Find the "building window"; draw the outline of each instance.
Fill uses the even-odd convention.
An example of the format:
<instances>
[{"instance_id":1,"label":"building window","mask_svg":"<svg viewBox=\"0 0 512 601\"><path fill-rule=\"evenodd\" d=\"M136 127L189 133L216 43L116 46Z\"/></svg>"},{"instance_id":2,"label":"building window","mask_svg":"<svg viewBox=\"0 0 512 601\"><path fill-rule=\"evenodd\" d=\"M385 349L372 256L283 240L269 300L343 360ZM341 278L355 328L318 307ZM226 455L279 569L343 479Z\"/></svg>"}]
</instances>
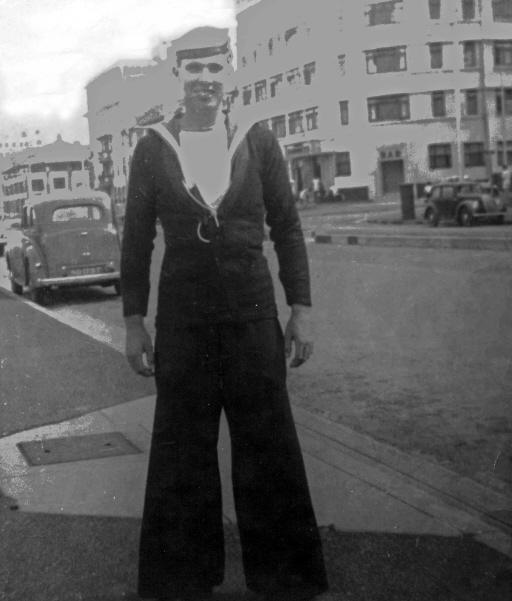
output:
<instances>
[{"instance_id":1,"label":"building window","mask_svg":"<svg viewBox=\"0 0 512 601\"><path fill-rule=\"evenodd\" d=\"M366 53L367 73L371 74L376 73L380 73L404 71L406 70L406 47L393 47L391 48L385 48L368 51Z\"/></svg>"},{"instance_id":2,"label":"building window","mask_svg":"<svg viewBox=\"0 0 512 601\"><path fill-rule=\"evenodd\" d=\"M497 159L498 165L502 166L504 165L503 148L503 140L499 140L497 143ZM506 165L512 165L512 140L506 140Z\"/></svg>"},{"instance_id":3,"label":"building window","mask_svg":"<svg viewBox=\"0 0 512 601\"><path fill-rule=\"evenodd\" d=\"M257 60L257 50L254 50L253 53L253 62L256 62Z\"/></svg>"},{"instance_id":4,"label":"building window","mask_svg":"<svg viewBox=\"0 0 512 601\"><path fill-rule=\"evenodd\" d=\"M430 51L430 61L431 69L442 69L443 65L443 43L429 43Z\"/></svg>"},{"instance_id":5,"label":"building window","mask_svg":"<svg viewBox=\"0 0 512 601\"><path fill-rule=\"evenodd\" d=\"M265 129L270 130L270 126L269 121L268 119L265 119L258 122L261 127Z\"/></svg>"},{"instance_id":6,"label":"building window","mask_svg":"<svg viewBox=\"0 0 512 601\"><path fill-rule=\"evenodd\" d=\"M512 22L512 2L509 0L492 0L493 21L498 22Z\"/></svg>"},{"instance_id":7,"label":"building window","mask_svg":"<svg viewBox=\"0 0 512 601\"><path fill-rule=\"evenodd\" d=\"M27 137L27 136L26 132L23 131L21 135L21 137Z\"/></svg>"},{"instance_id":8,"label":"building window","mask_svg":"<svg viewBox=\"0 0 512 601\"><path fill-rule=\"evenodd\" d=\"M503 94L501 88L497 88L495 93L496 107L496 114L500 117L503 113L503 96L505 101L505 115L512 115L512 88L507 88L503 89Z\"/></svg>"},{"instance_id":9,"label":"building window","mask_svg":"<svg viewBox=\"0 0 512 601\"><path fill-rule=\"evenodd\" d=\"M335 156L336 177L344 177L351 176L351 169L350 152L338 152Z\"/></svg>"},{"instance_id":10,"label":"building window","mask_svg":"<svg viewBox=\"0 0 512 601\"><path fill-rule=\"evenodd\" d=\"M242 95L243 101L243 106L248 105L251 103L252 91L252 86L245 86L243 89Z\"/></svg>"},{"instance_id":11,"label":"building window","mask_svg":"<svg viewBox=\"0 0 512 601\"><path fill-rule=\"evenodd\" d=\"M346 55L343 54L338 56L338 65L340 74L344 76L345 74L345 63Z\"/></svg>"},{"instance_id":12,"label":"building window","mask_svg":"<svg viewBox=\"0 0 512 601\"><path fill-rule=\"evenodd\" d=\"M301 74L299 69L295 68L287 72L287 78L288 84L292 86L297 87L300 85L301 81Z\"/></svg>"},{"instance_id":13,"label":"building window","mask_svg":"<svg viewBox=\"0 0 512 601\"><path fill-rule=\"evenodd\" d=\"M477 56L476 43L473 41L463 42L463 58L464 68L471 68L476 67L477 63Z\"/></svg>"},{"instance_id":14,"label":"building window","mask_svg":"<svg viewBox=\"0 0 512 601\"><path fill-rule=\"evenodd\" d=\"M44 191L45 188L43 179L36 179L32 180L31 185L32 191L36 192L40 192Z\"/></svg>"},{"instance_id":15,"label":"building window","mask_svg":"<svg viewBox=\"0 0 512 601\"><path fill-rule=\"evenodd\" d=\"M35 130L35 133L37 136L40 132L40 130Z\"/></svg>"},{"instance_id":16,"label":"building window","mask_svg":"<svg viewBox=\"0 0 512 601\"><path fill-rule=\"evenodd\" d=\"M494 67L508 67L512 66L512 41L494 41L493 49L494 53Z\"/></svg>"},{"instance_id":17,"label":"building window","mask_svg":"<svg viewBox=\"0 0 512 601\"><path fill-rule=\"evenodd\" d=\"M66 181L64 177L58 177L60 178L55 178L53 179L53 183L54 189L65 189L66 187Z\"/></svg>"},{"instance_id":18,"label":"building window","mask_svg":"<svg viewBox=\"0 0 512 601\"><path fill-rule=\"evenodd\" d=\"M410 112L409 95L403 94L405 95L394 95L369 98L368 100L369 122L376 122L392 120L405 120L410 118Z\"/></svg>"},{"instance_id":19,"label":"building window","mask_svg":"<svg viewBox=\"0 0 512 601\"><path fill-rule=\"evenodd\" d=\"M344 100L346 101L341 101L339 102L340 110L340 115L341 125L348 125L349 123L349 110L348 101Z\"/></svg>"},{"instance_id":20,"label":"building window","mask_svg":"<svg viewBox=\"0 0 512 601\"><path fill-rule=\"evenodd\" d=\"M437 169L441 169L450 168L452 167L451 144L432 144L428 146L429 160L429 168L432 170Z\"/></svg>"},{"instance_id":21,"label":"building window","mask_svg":"<svg viewBox=\"0 0 512 601\"><path fill-rule=\"evenodd\" d=\"M281 138L286 138L286 119L284 115L280 115L271 119L271 128L276 137Z\"/></svg>"},{"instance_id":22,"label":"building window","mask_svg":"<svg viewBox=\"0 0 512 601\"><path fill-rule=\"evenodd\" d=\"M403 5L402 0L390 0L392 1L380 2L369 5L366 13L368 20L368 25L373 26L385 24L391 24L400 22L401 12Z\"/></svg>"},{"instance_id":23,"label":"building window","mask_svg":"<svg viewBox=\"0 0 512 601\"><path fill-rule=\"evenodd\" d=\"M256 102L259 102L266 99L267 97L267 80L263 80L255 83L255 98Z\"/></svg>"},{"instance_id":24,"label":"building window","mask_svg":"<svg viewBox=\"0 0 512 601\"><path fill-rule=\"evenodd\" d=\"M478 142L474 143L464 143L464 163L466 167L474 167L485 166L484 147L483 142Z\"/></svg>"},{"instance_id":25,"label":"building window","mask_svg":"<svg viewBox=\"0 0 512 601\"><path fill-rule=\"evenodd\" d=\"M244 55L241 60L242 67L245 67L247 64L247 59Z\"/></svg>"},{"instance_id":26,"label":"building window","mask_svg":"<svg viewBox=\"0 0 512 601\"><path fill-rule=\"evenodd\" d=\"M478 94L477 90L466 90L465 96L466 110L466 115L471 116L478 115L479 110L478 109Z\"/></svg>"},{"instance_id":27,"label":"building window","mask_svg":"<svg viewBox=\"0 0 512 601\"><path fill-rule=\"evenodd\" d=\"M295 27L288 29L285 33L284 39L285 37L285 43L288 44L289 40L294 36L297 34L298 28L299 27Z\"/></svg>"},{"instance_id":28,"label":"building window","mask_svg":"<svg viewBox=\"0 0 512 601\"><path fill-rule=\"evenodd\" d=\"M269 56L272 56L273 54L274 42L273 38L270 38L268 41L268 50Z\"/></svg>"},{"instance_id":29,"label":"building window","mask_svg":"<svg viewBox=\"0 0 512 601\"><path fill-rule=\"evenodd\" d=\"M318 107L314 107L306 110L306 127L308 131L314 130L318 129Z\"/></svg>"},{"instance_id":30,"label":"building window","mask_svg":"<svg viewBox=\"0 0 512 601\"><path fill-rule=\"evenodd\" d=\"M295 134L304 132L303 121L303 111L296 111L289 114L289 130L291 136Z\"/></svg>"},{"instance_id":31,"label":"building window","mask_svg":"<svg viewBox=\"0 0 512 601\"><path fill-rule=\"evenodd\" d=\"M276 76L275 76L270 79L270 93L271 97L275 97L278 93L279 87L283 80L283 75L281 74Z\"/></svg>"},{"instance_id":32,"label":"building window","mask_svg":"<svg viewBox=\"0 0 512 601\"><path fill-rule=\"evenodd\" d=\"M304 84L307 85L311 85L313 81L316 71L316 62L307 63L304 67L303 73L304 77Z\"/></svg>"},{"instance_id":33,"label":"building window","mask_svg":"<svg viewBox=\"0 0 512 601\"><path fill-rule=\"evenodd\" d=\"M462 20L471 20L475 19L475 0L461 0L462 14Z\"/></svg>"},{"instance_id":34,"label":"building window","mask_svg":"<svg viewBox=\"0 0 512 601\"><path fill-rule=\"evenodd\" d=\"M429 3L429 13L430 19L440 19L441 13L441 0L429 0L428 5Z\"/></svg>"},{"instance_id":35,"label":"building window","mask_svg":"<svg viewBox=\"0 0 512 601\"><path fill-rule=\"evenodd\" d=\"M445 91L437 91L432 93L432 113L433 117L446 117L446 112Z\"/></svg>"}]
</instances>

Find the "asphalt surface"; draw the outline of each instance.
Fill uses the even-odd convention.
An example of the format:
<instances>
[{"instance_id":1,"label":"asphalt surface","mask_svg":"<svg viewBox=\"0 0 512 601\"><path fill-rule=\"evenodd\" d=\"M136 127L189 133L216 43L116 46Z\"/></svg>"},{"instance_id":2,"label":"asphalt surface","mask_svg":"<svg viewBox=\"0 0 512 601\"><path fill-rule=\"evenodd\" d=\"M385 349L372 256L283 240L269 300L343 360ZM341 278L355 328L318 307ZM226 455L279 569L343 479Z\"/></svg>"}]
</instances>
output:
<instances>
[{"instance_id":1,"label":"asphalt surface","mask_svg":"<svg viewBox=\"0 0 512 601\"><path fill-rule=\"evenodd\" d=\"M140 520L24 514L0 506L0 600L5 601L110 601L135 600L138 540L140 528ZM508 558L469 538L458 538L370 533L346 533L323 527L321 533L331 590L340 601L509 601L512 591L509 574L512 564ZM244 583L238 534L234 525L225 525L226 574L223 586L218 589L214 599L221 601L250 600L244 593Z\"/></svg>"},{"instance_id":2,"label":"asphalt surface","mask_svg":"<svg viewBox=\"0 0 512 601\"><path fill-rule=\"evenodd\" d=\"M153 394L152 382L132 376L121 353L57 321L34 307L0 291L0 320L2 336L0 343L0 424L8 423L8 431L63 420L98 408ZM17 510L16 501L0 494L0 601L7 601L118 601L130 599L135 587L140 520L26 513ZM368 532L344 532L326 527L321 531L331 588L341 601L508 601L512 593L512 563L509 558L468 537L448 537ZM227 570L225 582L216 595L219 600L243 599L243 579L239 544L235 525L226 523ZM324 275L328 280L332 269L326 269ZM300 379L294 384L300 389Z\"/></svg>"},{"instance_id":3,"label":"asphalt surface","mask_svg":"<svg viewBox=\"0 0 512 601\"><path fill-rule=\"evenodd\" d=\"M512 374L510 367L512 352L512 314L508 309L512 288L509 252L373 248L313 244L308 243L313 288L316 349L311 361L299 370L290 370L289 381L293 402L299 406L392 445L408 453L413 453L512 493L512 416L509 403ZM94 330L104 329L110 341L115 340L119 351L125 346L120 301L109 290L90 288L56 293L49 311L58 318L71 317ZM23 404L11 405L12 414L17 413L18 424L30 426L32 417L53 410L41 406L31 407L26 412ZM317 222L330 216L318 212L343 208L346 218L359 217L361 206L331 207L321 205L301 212L302 218L309 211L315 211ZM269 243L268 255L275 278L279 309L284 325L288 312L277 276L277 264ZM163 248L158 238L152 268L153 291L156 287ZM147 322L150 333L154 334L155 296L153 292ZM115 403L107 394L96 405ZM464 233L489 230L482 227L466 229ZM72 409L63 402L65 417ZM78 395L76 404L80 412L81 399Z\"/></svg>"},{"instance_id":4,"label":"asphalt surface","mask_svg":"<svg viewBox=\"0 0 512 601\"><path fill-rule=\"evenodd\" d=\"M94 341L88 336L54 320L41 318L40 314L27 304L7 295L0 289L0 437L22 430L50 423L58 422L102 408L119 404L131 399L137 399L154 393L154 382L137 376L132 372L123 356L108 346ZM8 313L9 319L1 318Z\"/></svg>"}]
</instances>

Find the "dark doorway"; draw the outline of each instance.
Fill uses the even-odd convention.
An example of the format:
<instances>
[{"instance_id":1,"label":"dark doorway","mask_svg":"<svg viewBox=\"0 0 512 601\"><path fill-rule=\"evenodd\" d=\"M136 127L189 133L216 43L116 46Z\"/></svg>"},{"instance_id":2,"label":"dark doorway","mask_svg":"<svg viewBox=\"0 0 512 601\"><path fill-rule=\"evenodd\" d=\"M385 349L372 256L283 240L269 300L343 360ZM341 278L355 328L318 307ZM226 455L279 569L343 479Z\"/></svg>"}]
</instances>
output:
<instances>
[{"instance_id":1,"label":"dark doorway","mask_svg":"<svg viewBox=\"0 0 512 601\"><path fill-rule=\"evenodd\" d=\"M404 172L404 164L403 160L394 160L388 161L381 162L382 182L383 194L398 193L400 190L400 185L405 181Z\"/></svg>"}]
</instances>

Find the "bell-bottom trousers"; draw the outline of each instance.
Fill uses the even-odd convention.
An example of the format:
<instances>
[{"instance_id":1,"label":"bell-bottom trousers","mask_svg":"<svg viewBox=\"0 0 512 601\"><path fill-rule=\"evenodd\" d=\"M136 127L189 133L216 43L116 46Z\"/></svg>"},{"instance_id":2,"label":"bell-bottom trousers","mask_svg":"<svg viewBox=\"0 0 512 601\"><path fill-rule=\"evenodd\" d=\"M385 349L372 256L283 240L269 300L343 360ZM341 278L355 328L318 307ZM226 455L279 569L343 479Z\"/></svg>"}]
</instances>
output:
<instances>
[{"instance_id":1,"label":"bell-bottom trousers","mask_svg":"<svg viewBox=\"0 0 512 601\"><path fill-rule=\"evenodd\" d=\"M209 588L223 583L225 563L221 489L217 452L220 416L223 408L227 419L231 439L233 491L247 588L262 593L294 588L321 592L328 589L321 543L312 505L302 456L286 390L286 369L283 334L277 318L243 323L157 330L155 347L157 396L140 544L139 575L139 596L148 598L178 593L190 586Z\"/></svg>"}]
</instances>

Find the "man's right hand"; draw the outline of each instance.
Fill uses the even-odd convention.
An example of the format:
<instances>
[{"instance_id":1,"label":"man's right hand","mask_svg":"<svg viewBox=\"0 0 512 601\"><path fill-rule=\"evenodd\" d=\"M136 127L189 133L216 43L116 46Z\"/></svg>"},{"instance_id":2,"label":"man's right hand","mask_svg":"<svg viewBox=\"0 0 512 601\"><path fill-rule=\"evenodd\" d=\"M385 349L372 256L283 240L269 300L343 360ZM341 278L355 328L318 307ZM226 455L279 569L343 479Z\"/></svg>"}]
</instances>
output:
<instances>
[{"instance_id":1,"label":"man's right hand","mask_svg":"<svg viewBox=\"0 0 512 601\"><path fill-rule=\"evenodd\" d=\"M153 346L151 338L144 326L143 317L135 315L125 318L126 328L126 356L131 367L136 373L145 377L149 377L154 376L155 371Z\"/></svg>"}]
</instances>

